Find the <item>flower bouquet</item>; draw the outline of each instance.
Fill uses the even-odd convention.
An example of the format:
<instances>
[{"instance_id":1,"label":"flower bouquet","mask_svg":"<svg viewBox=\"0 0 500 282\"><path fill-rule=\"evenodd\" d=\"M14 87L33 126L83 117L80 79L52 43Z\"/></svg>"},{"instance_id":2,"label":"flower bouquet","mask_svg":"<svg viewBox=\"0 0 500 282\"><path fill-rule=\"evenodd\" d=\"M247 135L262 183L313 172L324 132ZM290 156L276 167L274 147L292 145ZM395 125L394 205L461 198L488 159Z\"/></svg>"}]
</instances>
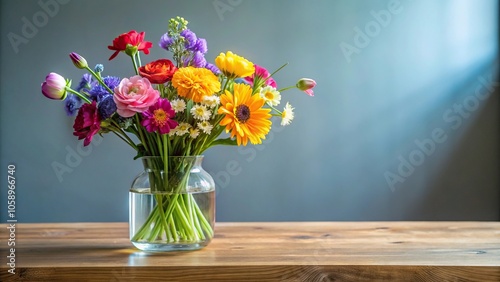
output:
<instances>
[{"instance_id":1,"label":"flower bouquet","mask_svg":"<svg viewBox=\"0 0 500 282\"><path fill-rule=\"evenodd\" d=\"M122 52L131 58L134 75L123 78L103 75L103 66L98 64L92 69L81 55L71 52L70 57L75 66L86 71L76 89L71 88L71 81L56 73L50 73L41 85L42 93L50 99L63 100L67 114L75 117L73 134L84 141L84 146L88 146L96 134L113 133L137 152L136 158L142 158L145 169L134 181L131 191L131 241L140 249L155 250L196 249L207 245L214 233L214 181L201 167L201 154L210 147L218 145L234 145L261 144L270 130L273 116L279 117L283 126L290 124L294 117L294 108L287 102L282 111L277 108L281 101L281 92L295 87L311 96L316 83L311 79L299 79L296 85L279 89L272 76L286 65L284 65L271 74L264 68L230 51L217 56L214 64L206 62L207 42L187 28L188 22L179 16L169 21L168 30L160 39L159 46L171 53L171 60L164 58L142 65L139 53L149 54L152 43L144 40L145 33L133 31L119 35L108 48L114 52L108 60L112 60Z\"/></svg>"}]
</instances>

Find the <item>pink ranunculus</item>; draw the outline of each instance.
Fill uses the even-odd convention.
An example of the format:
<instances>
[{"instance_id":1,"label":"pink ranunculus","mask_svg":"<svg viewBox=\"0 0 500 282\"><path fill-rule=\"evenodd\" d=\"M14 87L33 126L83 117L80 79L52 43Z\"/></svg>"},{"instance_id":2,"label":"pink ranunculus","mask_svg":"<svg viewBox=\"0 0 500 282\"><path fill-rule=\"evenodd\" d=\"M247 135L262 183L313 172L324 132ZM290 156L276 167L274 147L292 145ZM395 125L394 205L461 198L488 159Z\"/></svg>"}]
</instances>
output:
<instances>
[{"instance_id":1,"label":"pink ranunculus","mask_svg":"<svg viewBox=\"0 0 500 282\"><path fill-rule=\"evenodd\" d=\"M266 81L263 86L270 86L277 89L277 85L275 81L271 76L270 78L270 73L264 68L258 65L254 64L255 70L254 74L252 76L246 77L243 79L246 81L251 85L253 86L254 81L256 76L263 80L267 80Z\"/></svg>"},{"instance_id":2,"label":"pink ranunculus","mask_svg":"<svg viewBox=\"0 0 500 282\"><path fill-rule=\"evenodd\" d=\"M100 119L97 108L97 104L93 100L91 104L84 104L79 110L73 126L74 130L73 135L78 137L79 140L84 139L84 146L88 146L92 140L93 136L99 132L100 128Z\"/></svg>"},{"instance_id":3,"label":"pink ranunculus","mask_svg":"<svg viewBox=\"0 0 500 282\"><path fill-rule=\"evenodd\" d=\"M127 78L122 79L119 85L114 90L113 98L116 104L118 114L123 117L130 117L139 112L140 113L144 112L158 100L160 96L159 91L153 88L149 80L137 75L129 79Z\"/></svg>"}]
</instances>

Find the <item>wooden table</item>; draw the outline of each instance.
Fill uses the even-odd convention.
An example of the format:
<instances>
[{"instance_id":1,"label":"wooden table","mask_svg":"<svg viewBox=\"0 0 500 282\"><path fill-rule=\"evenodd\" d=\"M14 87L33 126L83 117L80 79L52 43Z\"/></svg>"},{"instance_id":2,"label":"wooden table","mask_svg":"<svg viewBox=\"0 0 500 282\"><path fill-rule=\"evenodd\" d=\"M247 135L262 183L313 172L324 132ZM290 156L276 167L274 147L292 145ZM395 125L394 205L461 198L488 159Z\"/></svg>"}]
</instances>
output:
<instances>
[{"instance_id":1,"label":"wooden table","mask_svg":"<svg viewBox=\"0 0 500 282\"><path fill-rule=\"evenodd\" d=\"M9 274L6 259L10 252L5 239L9 237L7 226L1 224L1 281L204 281L351 281L355 280L426 281L500 281L500 222L283 222L279 223L216 223L216 236L209 246L199 251L170 253L145 253L133 248L128 239L128 223L81 223L17 224L15 234L15 274Z\"/></svg>"}]
</instances>

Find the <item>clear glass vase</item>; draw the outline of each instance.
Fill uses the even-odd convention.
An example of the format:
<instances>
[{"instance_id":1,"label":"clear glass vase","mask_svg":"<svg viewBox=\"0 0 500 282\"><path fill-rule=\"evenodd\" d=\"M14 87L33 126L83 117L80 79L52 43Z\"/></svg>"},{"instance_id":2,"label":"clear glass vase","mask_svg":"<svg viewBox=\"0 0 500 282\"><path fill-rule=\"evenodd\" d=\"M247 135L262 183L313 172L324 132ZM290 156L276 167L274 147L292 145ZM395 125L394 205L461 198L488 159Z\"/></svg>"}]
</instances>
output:
<instances>
[{"instance_id":1,"label":"clear glass vase","mask_svg":"<svg viewBox=\"0 0 500 282\"><path fill-rule=\"evenodd\" d=\"M210 242L214 235L215 211L215 184L213 178L201 167L203 156L169 157L165 159L159 157L141 157L145 170L135 178L132 184L129 195L129 223L130 239L134 246L141 250L148 251L170 251L193 250L203 248Z\"/></svg>"}]
</instances>

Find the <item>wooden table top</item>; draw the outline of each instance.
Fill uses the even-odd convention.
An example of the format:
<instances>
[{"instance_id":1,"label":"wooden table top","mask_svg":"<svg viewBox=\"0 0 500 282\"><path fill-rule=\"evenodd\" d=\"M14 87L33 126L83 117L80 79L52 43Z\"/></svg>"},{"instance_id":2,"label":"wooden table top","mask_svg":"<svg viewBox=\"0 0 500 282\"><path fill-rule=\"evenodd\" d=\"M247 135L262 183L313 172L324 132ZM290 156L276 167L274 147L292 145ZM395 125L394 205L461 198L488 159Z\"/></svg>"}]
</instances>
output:
<instances>
[{"instance_id":1,"label":"wooden table top","mask_svg":"<svg viewBox=\"0 0 500 282\"><path fill-rule=\"evenodd\" d=\"M371 281L375 280L400 281L500 281L500 222L276 222L263 223L217 223L213 241L205 249L189 252L161 253L147 253L135 249L128 240L128 223L76 223L16 224L15 237L15 274L9 273L8 258L10 251L7 240L9 234L6 223L1 225L1 249L0 281L210 281Z\"/></svg>"}]
</instances>

